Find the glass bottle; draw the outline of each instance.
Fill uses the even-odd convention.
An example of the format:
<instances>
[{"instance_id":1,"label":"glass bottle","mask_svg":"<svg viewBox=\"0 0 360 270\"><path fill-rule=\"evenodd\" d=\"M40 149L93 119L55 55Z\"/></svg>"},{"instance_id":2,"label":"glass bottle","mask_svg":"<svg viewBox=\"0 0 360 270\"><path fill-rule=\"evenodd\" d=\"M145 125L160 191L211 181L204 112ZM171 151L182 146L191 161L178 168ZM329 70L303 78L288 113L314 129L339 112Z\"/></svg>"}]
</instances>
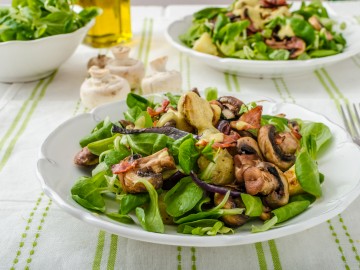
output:
<instances>
[{"instance_id":1,"label":"glass bottle","mask_svg":"<svg viewBox=\"0 0 360 270\"><path fill-rule=\"evenodd\" d=\"M83 7L96 6L102 8L102 14L96 17L96 21L94 26L90 29L85 38L84 43L96 48L110 47L123 42L128 42L132 37L131 27L130 4L130 0L79 0L78 4Z\"/></svg>"}]
</instances>

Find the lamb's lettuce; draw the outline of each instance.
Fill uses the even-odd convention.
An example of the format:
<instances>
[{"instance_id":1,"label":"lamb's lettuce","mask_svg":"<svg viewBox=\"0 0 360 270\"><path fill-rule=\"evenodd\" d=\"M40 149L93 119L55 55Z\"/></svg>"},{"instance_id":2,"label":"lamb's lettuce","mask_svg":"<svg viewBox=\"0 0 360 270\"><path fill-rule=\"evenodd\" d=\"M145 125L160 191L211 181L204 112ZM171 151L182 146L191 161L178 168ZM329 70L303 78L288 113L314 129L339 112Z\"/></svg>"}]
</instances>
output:
<instances>
[{"instance_id":1,"label":"lamb's lettuce","mask_svg":"<svg viewBox=\"0 0 360 270\"><path fill-rule=\"evenodd\" d=\"M85 8L78 13L74 11L71 4L73 1L64 0L54 1L24 0L13 0L11 6L12 7L1 7L0 16L0 42L3 42L13 40L31 40L45 37L73 32L84 26L95 17L100 14L101 10L95 7Z\"/></svg>"}]
</instances>

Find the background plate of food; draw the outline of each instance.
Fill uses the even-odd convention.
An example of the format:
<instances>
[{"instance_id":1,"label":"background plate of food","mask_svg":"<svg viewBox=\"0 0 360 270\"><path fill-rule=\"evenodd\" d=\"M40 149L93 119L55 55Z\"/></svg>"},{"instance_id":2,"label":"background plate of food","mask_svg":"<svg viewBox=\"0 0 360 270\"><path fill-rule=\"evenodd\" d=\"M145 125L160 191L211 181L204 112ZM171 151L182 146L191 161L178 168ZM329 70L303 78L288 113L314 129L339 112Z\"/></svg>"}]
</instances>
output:
<instances>
[{"instance_id":1,"label":"background plate of food","mask_svg":"<svg viewBox=\"0 0 360 270\"><path fill-rule=\"evenodd\" d=\"M169 43L178 50L217 70L243 76L256 77L277 77L302 74L330 65L351 57L360 52L360 26L353 18L338 17L334 11L319 2L289 5L284 1L278 1L274 4L270 1L241 1L235 1L230 7L213 7L205 8L169 24L165 34Z\"/></svg>"}]
</instances>

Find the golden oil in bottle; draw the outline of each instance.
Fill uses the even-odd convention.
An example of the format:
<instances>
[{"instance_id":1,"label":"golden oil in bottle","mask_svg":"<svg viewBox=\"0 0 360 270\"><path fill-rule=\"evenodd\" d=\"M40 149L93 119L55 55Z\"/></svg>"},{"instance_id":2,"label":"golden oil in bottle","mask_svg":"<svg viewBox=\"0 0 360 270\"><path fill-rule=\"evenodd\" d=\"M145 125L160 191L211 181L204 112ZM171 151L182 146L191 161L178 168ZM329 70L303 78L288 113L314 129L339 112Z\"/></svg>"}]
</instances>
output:
<instances>
[{"instance_id":1,"label":"golden oil in bottle","mask_svg":"<svg viewBox=\"0 0 360 270\"><path fill-rule=\"evenodd\" d=\"M130 4L130 0L79 0L78 4L83 7L96 6L102 9L102 14L96 17L96 21L94 26L90 29L85 38L84 43L96 48L110 47L120 43L129 41L132 37L131 27Z\"/></svg>"}]
</instances>

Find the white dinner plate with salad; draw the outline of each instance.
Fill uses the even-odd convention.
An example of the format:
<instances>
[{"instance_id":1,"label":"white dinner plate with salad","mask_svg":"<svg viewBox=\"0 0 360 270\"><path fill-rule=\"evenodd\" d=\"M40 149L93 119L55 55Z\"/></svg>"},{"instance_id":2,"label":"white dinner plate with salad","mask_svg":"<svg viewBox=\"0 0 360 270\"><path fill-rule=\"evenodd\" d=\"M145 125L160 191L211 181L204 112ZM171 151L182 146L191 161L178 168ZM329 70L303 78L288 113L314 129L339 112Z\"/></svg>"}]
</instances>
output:
<instances>
[{"instance_id":1,"label":"white dinner plate with salad","mask_svg":"<svg viewBox=\"0 0 360 270\"><path fill-rule=\"evenodd\" d=\"M192 58L213 68L216 70L247 77L264 78L273 78L285 76L294 76L311 72L317 69L329 66L356 55L360 52L360 26L354 18L337 16L335 12L329 8L326 4L324 4L331 19L336 22L333 27L337 32L342 34L346 41L346 45L342 52L337 54L328 56L303 60L263 60L243 59L231 56L221 57L195 50L189 46L185 45L180 36L185 34L193 24L193 14L190 14L178 20L171 22L166 29L165 36L168 42L175 48L181 52L186 54ZM347 26L343 29L338 28L340 25ZM248 53L254 53L254 49ZM218 44L217 49L219 53L219 45ZM204 47L204 44L199 47Z\"/></svg>"},{"instance_id":2,"label":"white dinner plate with salad","mask_svg":"<svg viewBox=\"0 0 360 270\"><path fill-rule=\"evenodd\" d=\"M51 132L43 143L40 150L40 156L37 163L37 173L45 193L64 211L88 224L118 235L132 239L160 244L190 246L200 246L207 247L241 245L274 239L303 231L324 222L345 210L360 193L360 168L357 163L360 158L360 148L352 142L351 138L345 130L332 122L322 115L310 111L295 104L277 103L266 101L262 102L264 114L273 115L284 113L289 118L298 118L315 122L320 122L328 126L332 134L332 141L324 153L318 157L319 171L325 175L325 180L322 184L322 196L313 203L305 212L266 231L255 233L250 232L253 222L249 222L230 233L212 236L200 236L177 233L174 225L165 225L165 233L156 233L145 231L138 222L131 224L120 223L100 213L87 210L78 204L72 199L71 192L72 187L78 178L84 175L90 175L90 171L77 166L73 162L75 154L80 150L79 140L91 131L99 122L108 116L113 122L123 119L123 114L127 109L125 100L98 107L89 113L78 115L64 122ZM118 206L109 200L107 207L114 211L118 211ZM257 101L252 97L237 96L245 102Z\"/></svg>"}]
</instances>

